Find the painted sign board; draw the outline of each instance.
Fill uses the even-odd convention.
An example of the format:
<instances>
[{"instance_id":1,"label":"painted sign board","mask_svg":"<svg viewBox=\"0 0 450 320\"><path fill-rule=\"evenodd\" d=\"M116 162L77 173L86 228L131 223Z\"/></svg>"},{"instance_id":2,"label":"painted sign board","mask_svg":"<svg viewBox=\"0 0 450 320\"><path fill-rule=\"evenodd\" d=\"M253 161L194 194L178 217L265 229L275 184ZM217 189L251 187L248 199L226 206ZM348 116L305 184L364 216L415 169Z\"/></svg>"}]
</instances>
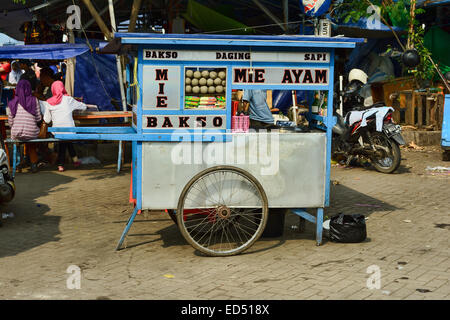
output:
<instances>
[{"instance_id":1,"label":"painted sign board","mask_svg":"<svg viewBox=\"0 0 450 320\"><path fill-rule=\"evenodd\" d=\"M180 81L181 69L179 66L143 66L143 110L180 110L180 103L181 85Z\"/></svg>"},{"instance_id":2,"label":"painted sign board","mask_svg":"<svg viewBox=\"0 0 450 320\"><path fill-rule=\"evenodd\" d=\"M260 52L238 51L215 51L207 50L201 51L179 50L170 50L144 49L143 54L143 60L180 61L223 61L221 62L232 61L234 62L239 61L266 62L275 62L326 63L330 63L330 54L326 52Z\"/></svg>"}]
</instances>

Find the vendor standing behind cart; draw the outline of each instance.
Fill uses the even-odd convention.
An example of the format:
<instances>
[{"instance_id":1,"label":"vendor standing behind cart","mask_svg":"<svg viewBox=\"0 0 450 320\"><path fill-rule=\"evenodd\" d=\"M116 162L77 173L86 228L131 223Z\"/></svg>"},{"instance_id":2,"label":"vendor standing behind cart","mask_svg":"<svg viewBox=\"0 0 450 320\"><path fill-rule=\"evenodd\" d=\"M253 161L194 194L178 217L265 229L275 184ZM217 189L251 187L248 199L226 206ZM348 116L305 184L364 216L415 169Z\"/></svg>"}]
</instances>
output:
<instances>
[{"instance_id":1,"label":"vendor standing behind cart","mask_svg":"<svg viewBox=\"0 0 450 320\"><path fill-rule=\"evenodd\" d=\"M75 110L86 110L87 106L83 103L79 102L67 94L64 85L61 81L56 81L51 85L51 89L53 96L49 99L46 102L44 117L44 121L47 123L53 122L52 127L75 127L72 112ZM59 142L58 161L58 171L63 172L64 168L66 150L67 148L76 168L80 165L74 148L71 142Z\"/></svg>"},{"instance_id":2,"label":"vendor standing behind cart","mask_svg":"<svg viewBox=\"0 0 450 320\"><path fill-rule=\"evenodd\" d=\"M24 71L20 69L19 63L16 61L14 61L11 66L12 68L11 72L9 74L8 80L9 84L14 85L16 85L20 79L21 75L25 72Z\"/></svg>"},{"instance_id":3,"label":"vendor standing behind cart","mask_svg":"<svg viewBox=\"0 0 450 320\"><path fill-rule=\"evenodd\" d=\"M267 98L266 90L244 90L243 97L242 99L244 103L244 110L247 114L249 108L250 110L250 128L257 129L266 129L275 128L274 121L272 114L266 100Z\"/></svg>"}]
</instances>

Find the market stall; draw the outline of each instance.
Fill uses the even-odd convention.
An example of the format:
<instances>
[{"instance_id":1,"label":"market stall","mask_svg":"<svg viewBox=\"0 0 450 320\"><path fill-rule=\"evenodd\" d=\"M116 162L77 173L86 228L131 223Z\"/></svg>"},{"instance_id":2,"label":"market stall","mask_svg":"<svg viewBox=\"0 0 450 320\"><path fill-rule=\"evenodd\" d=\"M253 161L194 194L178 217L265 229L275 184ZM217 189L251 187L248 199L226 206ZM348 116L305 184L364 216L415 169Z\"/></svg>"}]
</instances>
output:
<instances>
[{"instance_id":1,"label":"market stall","mask_svg":"<svg viewBox=\"0 0 450 320\"><path fill-rule=\"evenodd\" d=\"M132 128L71 128L72 134L59 135L56 131L68 131L67 128L51 128L58 139L91 139L132 141L132 196L135 206L116 248L120 248L137 214L144 210L167 210L174 213L181 232L189 243L205 254L220 256L236 254L250 247L261 235L265 228L271 208L289 208L294 213L316 225L316 241L319 246L322 241L323 208L329 205L331 136L331 130L336 121L331 111L333 107L332 99L328 99L327 112L321 115L310 112L308 116L311 130L298 130L233 132L232 90L273 90L319 90L333 97L334 65L334 48L354 48L361 39L303 36L241 36L116 33L113 41L102 50L106 53L125 53L135 55L135 62L130 71L135 94L134 99Z\"/></svg>"}]
</instances>

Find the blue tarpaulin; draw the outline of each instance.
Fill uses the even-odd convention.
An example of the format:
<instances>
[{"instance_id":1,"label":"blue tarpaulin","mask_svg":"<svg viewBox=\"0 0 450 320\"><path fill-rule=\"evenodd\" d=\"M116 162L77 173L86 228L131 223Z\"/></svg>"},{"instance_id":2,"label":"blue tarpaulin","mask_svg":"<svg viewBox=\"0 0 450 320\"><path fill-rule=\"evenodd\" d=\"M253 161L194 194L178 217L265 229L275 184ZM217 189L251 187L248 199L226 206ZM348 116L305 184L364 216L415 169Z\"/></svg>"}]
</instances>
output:
<instances>
[{"instance_id":1,"label":"blue tarpaulin","mask_svg":"<svg viewBox=\"0 0 450 320\"><path fill-rule=\"evenodd\" d=\"M111 111L116 110L111 103L112 98L121 102L120 90L117 70L116 59L114 55L100 54L88 51L76 58L74 85L74 96L83 98L84 103L97 105L100 111ZM98 47L101 42L97 40L89 40L92 47ZM85 40L77 39L76 42L85 42Z\"/></svg>"},{"instance_id":2,"label":"blue tarpaulin","mask_svg":"<svg viewBox=\"0 0 450 320\"><path fill-rule=\"evenodd\" d=\"M8 46L4 46L0 47L0 58L7 59L29 59L40 60L38 59L47 60L62 60L78 56L90 50L86 44L71 44L65 43L63 44L48 44L26 45Z\"/></svg>"}]
</instances>

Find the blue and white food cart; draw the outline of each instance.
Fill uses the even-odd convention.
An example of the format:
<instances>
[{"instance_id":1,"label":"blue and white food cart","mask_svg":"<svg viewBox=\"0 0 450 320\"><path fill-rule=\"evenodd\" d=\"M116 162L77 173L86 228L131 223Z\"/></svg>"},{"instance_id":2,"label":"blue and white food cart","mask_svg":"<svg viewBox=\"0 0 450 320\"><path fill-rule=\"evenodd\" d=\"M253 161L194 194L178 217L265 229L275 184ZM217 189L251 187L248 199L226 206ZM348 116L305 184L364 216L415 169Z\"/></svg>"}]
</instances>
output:
<instances>
[{"instance_id":1,"label":"blue and white food cart","mask_svg":"<svg viewBox=\"0 0 450 320\"><path fill-rule=\"evenodd\" d=\"M135 206L116 248L120 248L137 214L142 210L167 210L175 215L180 232L192 246L207 255L222 256L237 254L250 247L263 234L271 208L285 208L316 225L316 241L319 246L322 241L323 209L330 204L330 161L332 128L336 121L333 112L327 112L326 117L311 113L307 115L312 130L308 132L280 131L274 130L243 133L232 132L232 90L262 89L267 90L321 90L333 97L335 48L352 48L364 40L339 37L288 36L239 36L225 35L116 33L115 39L102 50L107 53L116 53L134 56L134 65L128 71L132 86L133 119L131 128L73 128L73 134L57 134L68 129L51 128L58 139L92 139L132 141L132 196L135 201ZM327 109L332 111L333 101L329 98Z\"/></svg>"},{"instance_id":2,"label":"blue and white food cart","mask_svg":"<svg viewBox=\"0 0 450 320\"><path fill-rule=\"evenodd\" d=\"M444 111L442 129L441 145L443 150L443 160L448 161L450 160L450 94L446 94L444 97Z\"/></svg>"}]
</instances>

